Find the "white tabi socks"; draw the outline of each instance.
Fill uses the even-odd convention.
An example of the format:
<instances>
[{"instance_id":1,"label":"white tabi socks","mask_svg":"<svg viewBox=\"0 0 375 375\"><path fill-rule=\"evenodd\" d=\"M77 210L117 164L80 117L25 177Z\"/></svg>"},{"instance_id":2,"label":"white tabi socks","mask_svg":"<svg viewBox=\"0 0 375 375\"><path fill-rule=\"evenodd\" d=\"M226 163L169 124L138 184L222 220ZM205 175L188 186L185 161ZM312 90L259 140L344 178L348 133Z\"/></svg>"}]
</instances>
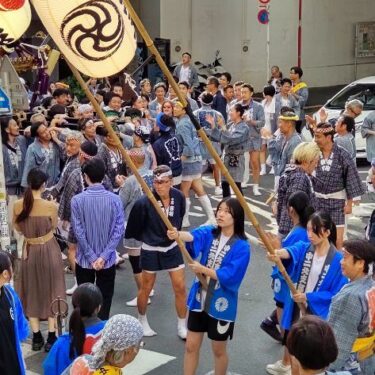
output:
<instances>
[{"instance_id":1,"label":"white tabi socks","mask_svg":"<svg viewBox=\"0 0 375 375\"><path fill-rule=\"evenodd\" d=\"M189 216L189 212L191 204L191 202L190 198L186 198L186 209L185 214L183 220L182 227L187 228L185 227L190 227Z\"/></svg>"},{"instance_id":2,"label":"white tabi socks","mask_svg":"<svg viewBox=\"0 0 375 375\"><path fill-rule=\"evenodd\" d=\"M184 340L186 340L187 334L186 322L186 318L178 318L177 329L177 333L180 338Z\"/></svg>"},{"instance_id":3,"label":"white tabi socks","mask_svg":"<svg viewBox=\"0 0 375 375\"><path fill-rule=\"evenodd\" d=\"M207 225L217 225L217 224L214 212L209 198L207 194L198 198L208 218L208 221L204 224Z\"/></svg>"},{"instance_id":4,"label":"white tabi socks","mask_svg":"<svg viewBox=\"0 0 375 375\"><path fill-rule=\"evenodd\" d=\"M154 331L153 331L149 325L147 318L147 315L143 315L139 314L138 317L138 319L142 326L144 331L144 336L146 337L150 337L155 336L158 334Z\"/></svg>"}]
</instances>

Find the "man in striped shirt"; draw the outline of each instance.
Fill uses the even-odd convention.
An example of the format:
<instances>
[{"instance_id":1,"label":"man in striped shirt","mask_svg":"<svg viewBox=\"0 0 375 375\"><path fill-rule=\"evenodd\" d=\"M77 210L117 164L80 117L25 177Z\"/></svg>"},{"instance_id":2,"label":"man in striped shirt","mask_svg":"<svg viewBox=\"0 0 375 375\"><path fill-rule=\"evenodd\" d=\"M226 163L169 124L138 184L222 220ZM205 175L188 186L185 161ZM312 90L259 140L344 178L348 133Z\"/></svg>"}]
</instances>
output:
<instances>
[{"instance_id":1,"label":"man in striped shirt","mask_svg":"<svg viewBox=\"0 0 375 375\"><path fill-rule=\"evenodd\" d=\"M96 283L103 295L103 304L97 317L103 320L108 320L114 289L116 269L115 263L116 259L116 248L124 232L124 217L122 203L118 196L106 190L101 183L105 175L105 167L102 160L94 158L85 163L83 170L84 178L88 186L86 190L73 197L71 204L71 222L74 234L78 243L76 257L76 276L78 285L88 282Z\"/></svg>"}]
</instances>

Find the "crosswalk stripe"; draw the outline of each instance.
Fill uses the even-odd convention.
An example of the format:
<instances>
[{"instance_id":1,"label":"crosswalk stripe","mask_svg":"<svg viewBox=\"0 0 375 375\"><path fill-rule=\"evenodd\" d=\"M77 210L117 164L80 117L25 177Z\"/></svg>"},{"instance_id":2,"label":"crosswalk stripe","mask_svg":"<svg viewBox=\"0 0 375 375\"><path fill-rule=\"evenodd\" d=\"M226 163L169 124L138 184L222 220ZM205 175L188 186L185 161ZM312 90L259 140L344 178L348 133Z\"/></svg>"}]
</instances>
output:
<instances>
[{"instance_id":1,"label":"crosswalk stripe","mask_svg":"<svg viewBox=\"0 0 375 375\"><path fill-rule=\"evenodd\" d=\"M157 352L141 349L134 361L130 364L123 370L123 374L141 375L146 374L152 370L153 370L172 361L177 358L172 356L167 355Z\"/></svg>"}]
</instances>

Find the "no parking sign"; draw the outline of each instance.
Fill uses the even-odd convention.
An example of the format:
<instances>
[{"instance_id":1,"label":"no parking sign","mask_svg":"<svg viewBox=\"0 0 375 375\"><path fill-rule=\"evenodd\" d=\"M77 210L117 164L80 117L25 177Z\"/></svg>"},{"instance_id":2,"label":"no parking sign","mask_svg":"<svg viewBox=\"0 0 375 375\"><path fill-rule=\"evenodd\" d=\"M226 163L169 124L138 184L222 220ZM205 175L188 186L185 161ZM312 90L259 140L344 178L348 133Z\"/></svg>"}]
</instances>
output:
<instances>
[{"instance_id":1,"label":"no parking sign","mask_svg":"<svg viewBox=\"0 0 375 375\"><path fill-rule=\"evenodd\" d=\"M268 24L269 22L269 13L268 8L269 10L269 4L271 0L258 0L259 2L258 7L259 9L257 17L259 22L262 24Z\"/></svg>"}]
</instances>

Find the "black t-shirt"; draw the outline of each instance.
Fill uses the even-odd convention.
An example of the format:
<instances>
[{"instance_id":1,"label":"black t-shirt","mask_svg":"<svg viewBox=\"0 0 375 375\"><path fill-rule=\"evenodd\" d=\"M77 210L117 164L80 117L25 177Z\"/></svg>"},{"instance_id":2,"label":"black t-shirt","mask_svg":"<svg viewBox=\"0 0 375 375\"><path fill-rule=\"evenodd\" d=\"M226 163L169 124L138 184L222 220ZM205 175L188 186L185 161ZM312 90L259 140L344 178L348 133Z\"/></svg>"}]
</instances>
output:
<instances>
[{"instance_id":1,"label":"black t-shirt","mask_svg":"<svg viewBox=\"0 0 375 375\"><path fill-rule=\"evenodd\" d=\"M14 327L14 314L13 310L5 293L4 286L0 290L0 360L0 375L12 375L21 374L20 366L19 364L16 346L15 332Z\"/></svg>"}]
</instances>

